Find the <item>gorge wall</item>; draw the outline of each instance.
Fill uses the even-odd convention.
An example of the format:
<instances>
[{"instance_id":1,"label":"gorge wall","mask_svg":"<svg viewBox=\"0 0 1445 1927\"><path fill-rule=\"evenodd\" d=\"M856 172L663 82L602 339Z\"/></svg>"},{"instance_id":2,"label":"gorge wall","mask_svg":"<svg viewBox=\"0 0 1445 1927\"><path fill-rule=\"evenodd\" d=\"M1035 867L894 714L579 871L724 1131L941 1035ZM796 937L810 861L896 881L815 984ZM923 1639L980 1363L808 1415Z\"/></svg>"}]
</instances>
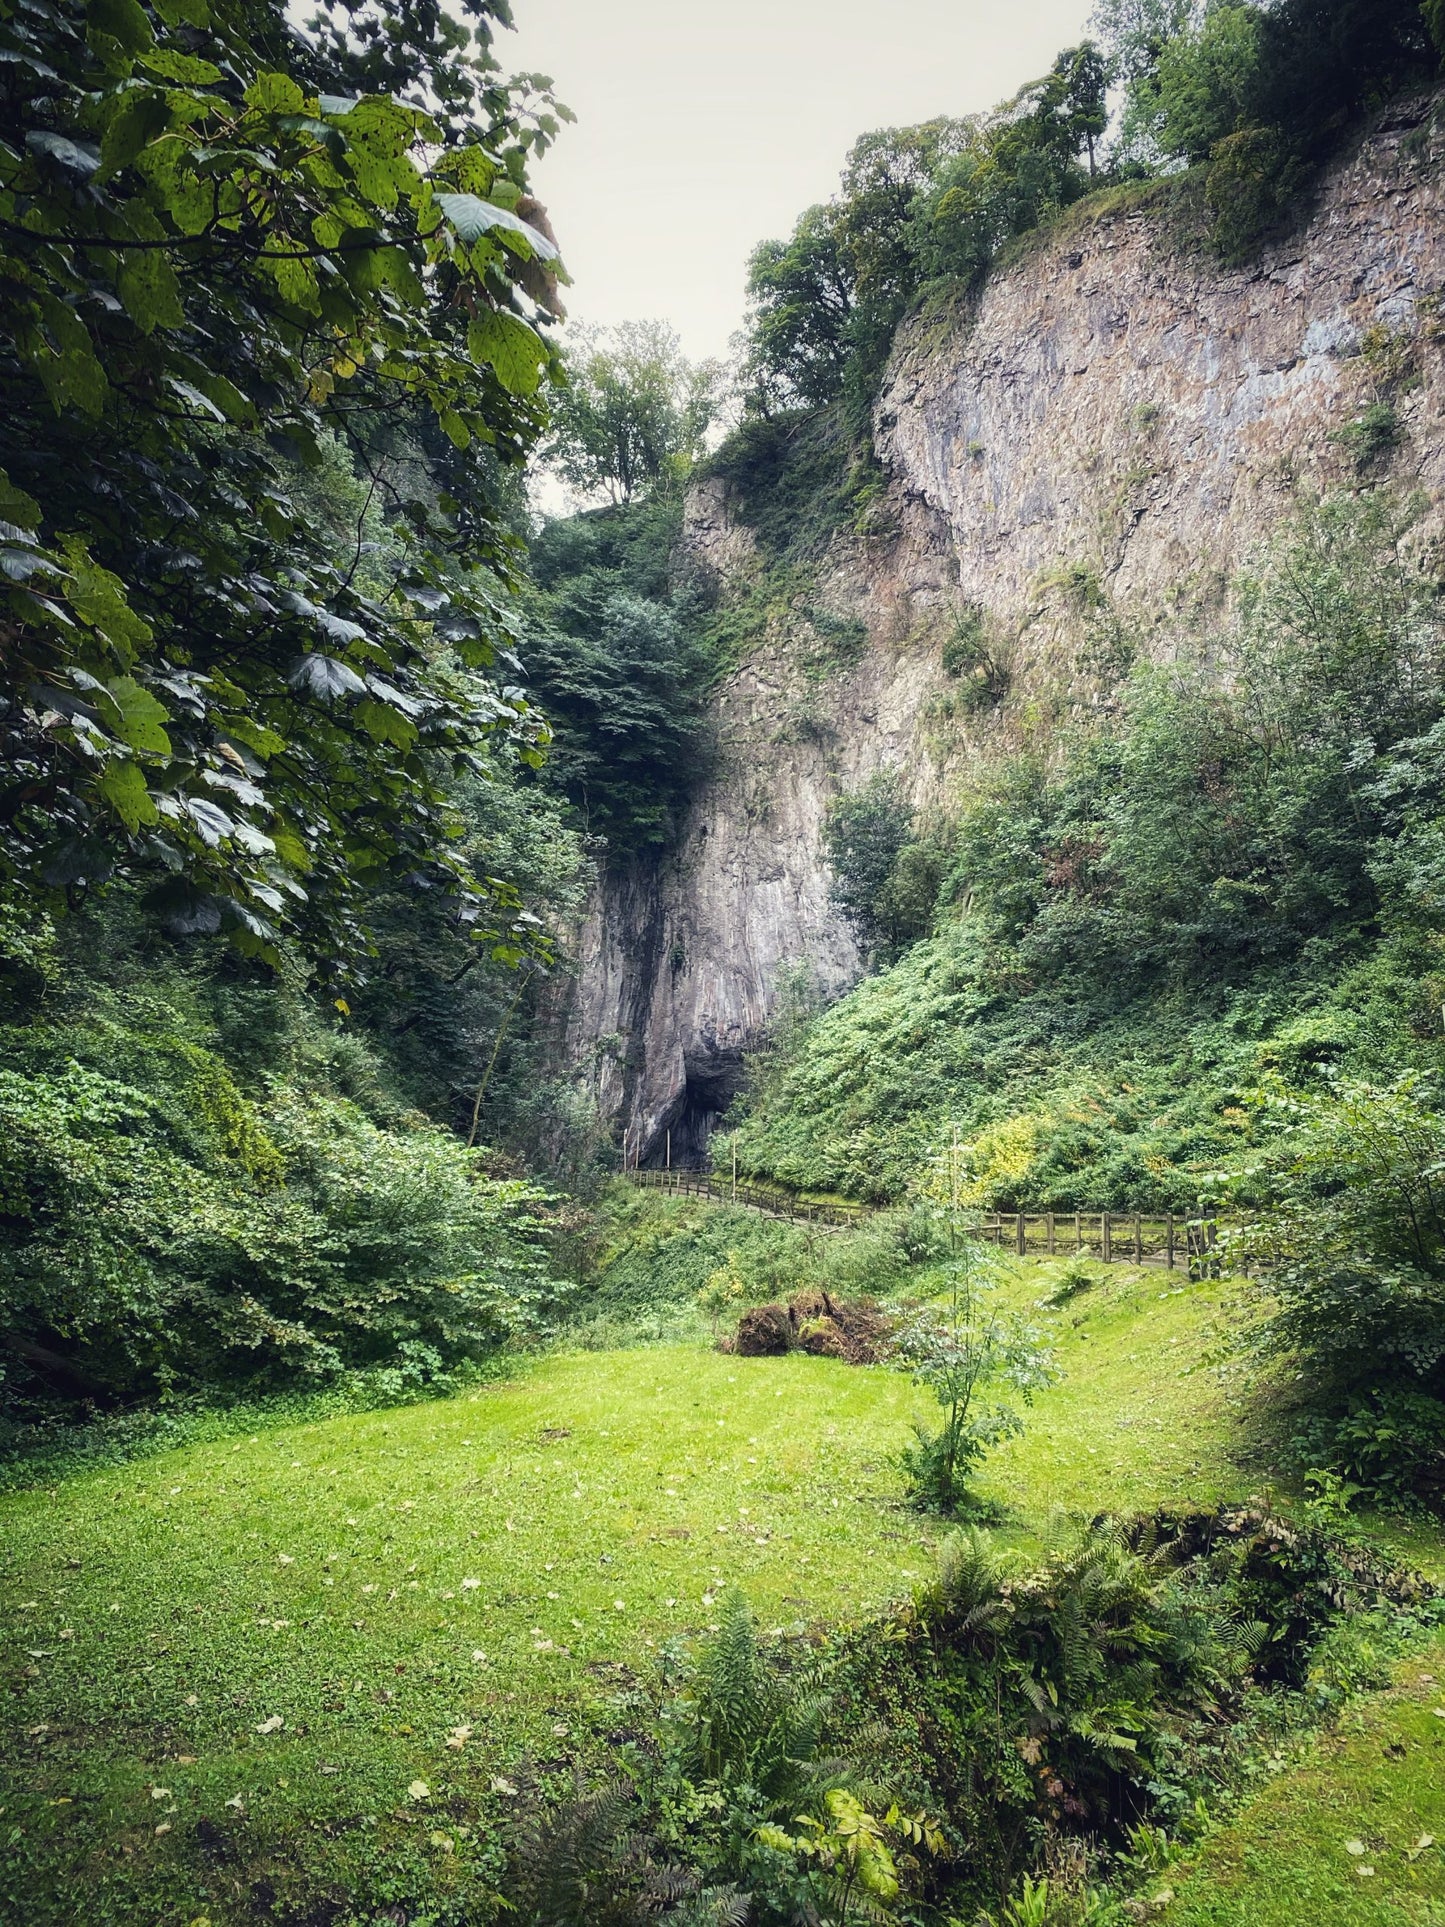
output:
<instances>
[{"instance_id":1,"label":"gorge wall","mask_svg":"<svg viewBox=\"0 0 1445 1927\"><path fill-rule=\"evenodd\" d=\"M792 971L804 970L825 997L854 981L861 959L831 903L821 830L830 798L891 767L916 805L944 801L973 764L1017 740L1033 705L1087 704L1108 698L1114 615L1143 626L1148 649L1166 656L1178 631L1222 611L1232 576L1300 497L1356 482L1366 444L1347 430L1367 409L1392 409L1398 436L1369 472L1424 492L1428 533L1445 502L1445 171L1445 137L1430 99L1394 109L1321 181L1308 224L1245 268L1230 270L1181 242L1155 200L1079 213L994 276L972 312L907 324L875 414L875 443L888 491L866 534L836 538L821 564L814 608L772 608L714 703L715 756L673 853L657 866L622 865L597 893L577 940L578 972L567 1018L567 1057L644 1162L659 1162L669 1130L676 1162L696 1161ZM692 490L680 564L710 574L723 598L745 596L761 565L756 542L719 481ZM965 619L1008 675L1006 700L978 707L943 666L944 644ZM829 659L826 617L863 625L846 663Z\"/></svg>"}]
</instances>

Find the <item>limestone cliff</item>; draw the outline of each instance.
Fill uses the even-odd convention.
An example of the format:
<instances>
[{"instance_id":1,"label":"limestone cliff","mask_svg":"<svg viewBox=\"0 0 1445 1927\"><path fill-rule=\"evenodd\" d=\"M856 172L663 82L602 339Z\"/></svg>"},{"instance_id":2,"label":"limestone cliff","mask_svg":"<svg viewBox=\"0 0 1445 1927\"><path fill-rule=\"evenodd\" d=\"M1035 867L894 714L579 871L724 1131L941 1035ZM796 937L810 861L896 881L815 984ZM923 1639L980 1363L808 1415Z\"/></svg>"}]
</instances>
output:
<instances>
[{"instance_id":1,"label":"limestone cliff","mask_svg":"<svg viewBox=\"0 0 1445 1927\"><path fill-rule=\"evenodd\" d=\"M1429 101L1395 110L1321 182L1312 217L1291 240L1234 272L1183 245L1148 201L1080 214L993 277L973 311L906 326L875 416L875 446L888 478L888 501L871 534L836 539L822 567L818 600L829 613L863 623L867 640L850 661L831 663L807 614L767 620L715 703L716 758L673 855L659 866L624 868L600 891L578 940L579 975L568 1021L568 1057L647 1161L658 1161L668 1129L678 1161L694 1160L775 1005L787 969L804 965L825 995L845 988L860 967L855 947L830 905L820 829L831 796L892 765L918 803L944 798L973 762L1009 740L1030 697L1095 701L1108 690L1113 613L1147 612L1153 649L1167 651L1173 627L1219 607L1232 575L1299 496L1352 481L1373 444L1347 426L1373 406L1375 472L1426 492L1432 518L1445 500L1445 308L1445 141ZM718 482L695 488L688 507L682 563L713 573L723 596L742 594L757 567L756 545ZM943 666L944 643L964 625L1008 680L1005 700L980 706Z\"/></svg>"}]
</instances>

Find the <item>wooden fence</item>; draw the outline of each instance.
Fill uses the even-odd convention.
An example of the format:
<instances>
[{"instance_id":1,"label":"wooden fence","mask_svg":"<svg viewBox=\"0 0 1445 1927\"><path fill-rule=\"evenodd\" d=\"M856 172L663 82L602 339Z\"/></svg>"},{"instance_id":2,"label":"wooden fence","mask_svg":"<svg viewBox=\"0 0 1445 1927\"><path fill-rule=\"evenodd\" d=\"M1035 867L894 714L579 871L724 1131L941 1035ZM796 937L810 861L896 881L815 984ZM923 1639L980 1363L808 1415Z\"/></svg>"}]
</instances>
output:
<instances>
[{"instance_id":1,"label":"wooden fence","mask_svg":"<svg viewBox=\"0 0 1445 1927\"><path fill-rule=\"evenodd\" d=\"M625 1173L630 1182L680 1195L703 1197L716 1203L733 1203L793 1222L814 1224L832 1229L855 1227L871 1214L866 1206L811 1202L737 1178L693 1169L633 1169Z\"/></svg>"},{"instance_id":2,"label":"wooden fence","mask_svg":"<svg viewBox=\"0 0 1445 1927\"><path fill-rule=\"evenodd\" d=\"M1024 1257L1080 1255L1108 1263L1119 1262L1187 1269L1193 1277L1217 1274L1220 1262L1218 1222L1214 1219L1128 1213L984 1213L980 1227L985 1238Z\"/></svg>"},{"instance_id":3,"label":"wooden fence","mask_svg":"<svg viewBox=\"0 0 1445 1927\"><path fill-rule=\"evenodd\" d=\"M1219 1223L1213 1218L1137 1213L995 1212L982 1214L978 1228L985 1239L1027 1257L1078 1255L1108 1263L1119 1262L1186 1270L1193 1278L1219 1274ZM835 1229L855 1227L872 1215L868 1206L808 1201L726 1174L690 1169L633 1169L626 1171L628 1180L641 1186L725 1204L732 1203L788 1221Z\"/></svg>"}]
</instances>

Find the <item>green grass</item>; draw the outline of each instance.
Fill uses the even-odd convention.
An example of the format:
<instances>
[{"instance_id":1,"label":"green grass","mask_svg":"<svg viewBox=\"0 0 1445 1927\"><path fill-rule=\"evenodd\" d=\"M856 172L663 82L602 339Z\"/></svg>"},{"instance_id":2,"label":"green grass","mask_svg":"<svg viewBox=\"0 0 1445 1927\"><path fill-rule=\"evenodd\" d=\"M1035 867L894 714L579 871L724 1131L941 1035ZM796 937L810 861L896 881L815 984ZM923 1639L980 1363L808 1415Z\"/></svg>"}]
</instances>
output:
<instances>
[{"instance_id":1,"label":"green grass","mask_svg":"<svg viewBox=\"0 0 1445 1927\"><path fill-rule=\"evenodd\" d=\"M0 1499L0 1674L7 1695L0 1746L0 1918L37 1922L361 1922L392 1902L433 1922L484 1917L501 1870L497 1835L526 1776L565 1776L574 1760L612 1750L638 1726L639 1697L668 1644L705 1631L720 1586L740 1582L767 1628L845 1624L907 1593L930 1569L939 1526L905 1507L894 1458L924 1400L902 1375L809 1358L736 1360L688 1343L547 1356L520 1366L516 1378L434 1402L212 1439ZM1002 1296L1034 1317L1055 1348L1062 1375L987 1468L986 1490L1009 1509L1009 1538L1027 1548L1057 1507L1082 1514L1238 1496L1268 1486L1265 1465L1241 1466L1238 1389L1214 1355L1226 1288L1118 1266L1057 1310L1046 1305L1058 1271L1032 1264L1010 1268Z\"/></svg>"},{"instance_id":2,"label":"green grass","mask_svg":"<svg viewBox=\"0 0 1445 1927\"><path fill-rule=\"evenodd\" d=\"M1416 1927L1445 1922L1445 1640L1438 1640L1401 1667L1396 1685L1349 1708L1335 1731L1318 1738L1302 1766L1282 1776L1207 1841L1194 1864L1163 1877L1177 1897L1163 1917L1173 1927Z\"/></svg>"},{"instance_id":3,"label":"green grass","mask_svg":"<svg viewBox=\"0 0 1445 1927\"><path fill-rule=\"evenodd\" d=\"M255 1881L307 1906L318 1892L363 1890L369 1903L428 1890L476 1900L491 1876L488 1823L508 1802L491 1782L524 1748L559 1767L627 1723L626 1692L668 1638L705 1629L718 1587L742 1582L767 1625L851 1619L907 1591L929 1565L933 1529L904 1507L891 1461L916 1397L905 1378L806 1358L744 1362L693 1348L548 1358L513 1382L446 1401L199 1446L3 1501L2 1670L7 1693L0 1918L96 1921L249 1917Z\"/></svg>"}]
</instances>

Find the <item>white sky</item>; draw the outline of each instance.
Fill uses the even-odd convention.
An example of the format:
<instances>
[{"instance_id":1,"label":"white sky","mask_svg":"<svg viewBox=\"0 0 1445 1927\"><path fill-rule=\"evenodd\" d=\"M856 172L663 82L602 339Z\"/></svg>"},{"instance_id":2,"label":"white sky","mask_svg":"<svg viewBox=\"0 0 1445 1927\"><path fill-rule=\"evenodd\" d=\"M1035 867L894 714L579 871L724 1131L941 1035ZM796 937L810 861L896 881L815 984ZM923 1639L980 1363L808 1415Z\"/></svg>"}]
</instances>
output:
<instances>
[{"instance_id":1,"label":"white sky","mask_svg":"<svg viewBox=\"0 0 1445 1927\"><path fill-rule=\"evenodd\" d=\"M833 192L848 147L865 130L985 109L1048 69L1057 50L1080 39L1092 0L875 0L867 7L858 0L512 0L519 30L498 33L496 51L505 69L547 72L578 117L535 171L535 186L550 210L574 284L567 298L574 318L595 324L658 317L674 324L691 356L722 355L743 314L746 259L757 241L787 234L800 211Z\"/></svg>"}]
</instances>

